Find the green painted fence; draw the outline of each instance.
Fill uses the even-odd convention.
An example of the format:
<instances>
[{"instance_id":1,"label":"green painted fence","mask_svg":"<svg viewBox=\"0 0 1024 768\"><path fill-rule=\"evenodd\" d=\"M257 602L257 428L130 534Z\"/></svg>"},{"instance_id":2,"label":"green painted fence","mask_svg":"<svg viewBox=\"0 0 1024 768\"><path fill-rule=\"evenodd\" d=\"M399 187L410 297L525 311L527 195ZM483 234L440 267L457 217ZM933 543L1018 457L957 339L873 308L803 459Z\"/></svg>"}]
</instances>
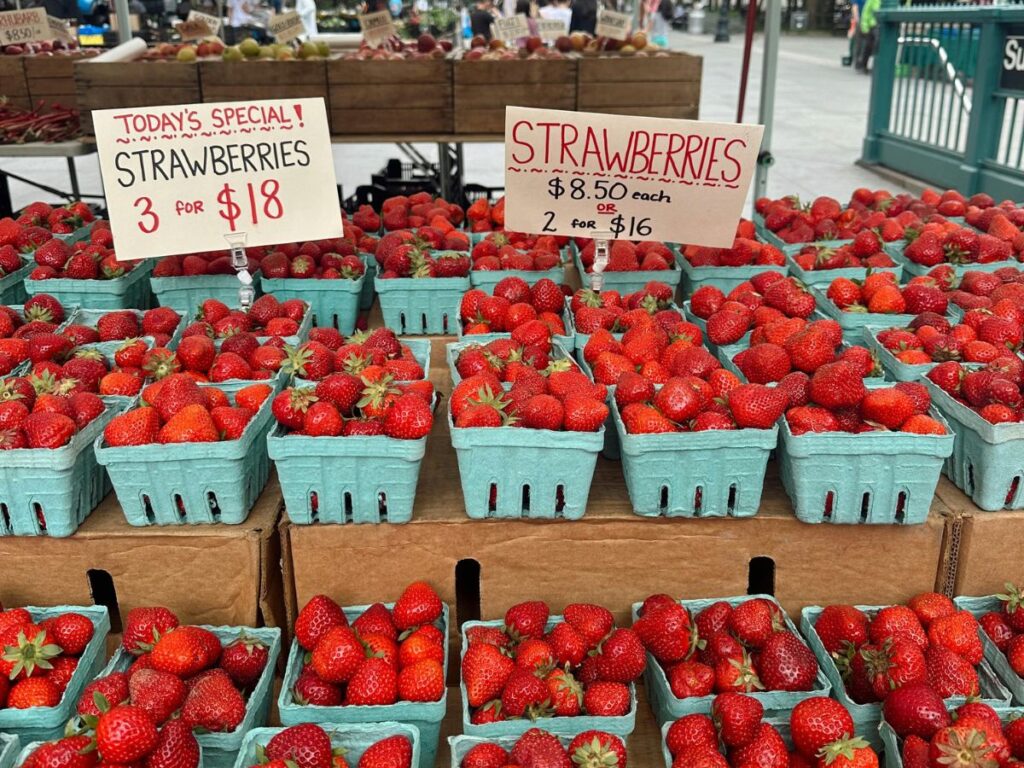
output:
<instances>
[{"instance_id":1,"label":"green painted fence","mask_svg":"<svg viewBox=\"0 0 1024 768\"><path fill-rule=\"evenodd\" d=\"M872 79L867 131L862 150L864 161L889 167L941 187L957 188L965 193L986 192L997 199L1024 200L1024 71L1003 73L1008 37L1021 36L1021 49L1024 53L1024 5L981 6L947 5L900 7L885 0L879 15L879 38Z\"/></svg>"}]
</instances>

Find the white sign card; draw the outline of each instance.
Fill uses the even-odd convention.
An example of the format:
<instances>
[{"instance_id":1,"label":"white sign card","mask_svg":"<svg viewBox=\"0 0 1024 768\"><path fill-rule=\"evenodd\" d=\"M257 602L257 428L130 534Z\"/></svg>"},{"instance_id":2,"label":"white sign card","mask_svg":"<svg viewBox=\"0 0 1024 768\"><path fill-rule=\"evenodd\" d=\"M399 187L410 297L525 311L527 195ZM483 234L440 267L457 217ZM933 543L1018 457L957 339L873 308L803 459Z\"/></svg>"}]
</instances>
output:
<instances>
[{"instance_id":1,"label":"white sign card","mask_svg":"<svg viewBox=\"0 0 1024 768\"><path fill-rule=\"evenodd\" d=\"M386 10L373 13L359 15L359 20L364 40L371 46L378 46L384 43L396 35L396 31L391 13Z\"/></svg>"},{"instance_id":2,"label":"white sign card","mask_svg":"<svg viewBox=\"0 0 1024 768\"><path fill-rule=\"evenodd\" d=\"M19 45L53 39L53 34L50 30L50 23L45 8L40 7L28 9L0 12L0 45Z\"/></svg>"},{"instance_id":3,"label":"white sign card","mask_svg":"<svg viewBox=\"0 0 1024 768\"><path fill-rule=\"evenodd\" d=\"M525 14L516 14L511 16L495 19L492 26L492 32L494 37L503 41L510 42L520 38L530 36L529 26Z\"/></svg>"},{"instance_id":4,"label":"white sign card","mask_svg":"<svg viewBox=\"0 0 1024 768\"><path fill-rule=\"evenodd\" d=\"M595 31L596 36L619 40L625 40L629 35L632 22L632 18L630 14L603 9L599 9Z\"/></svg>"},{"instance_id":5,"label":"white sign card","mask_svg":"<svg viewBox=\"0 0 1024 768\"><path fill-rule=\"evenodd\" d=\"M297 11L292 10L279 14L273 15L268 22L267 27L269 33L274 36L275 40L279 43L286 43L291 41L304 34L305 30L300 17Z\"/></svg>"}]
</instances>

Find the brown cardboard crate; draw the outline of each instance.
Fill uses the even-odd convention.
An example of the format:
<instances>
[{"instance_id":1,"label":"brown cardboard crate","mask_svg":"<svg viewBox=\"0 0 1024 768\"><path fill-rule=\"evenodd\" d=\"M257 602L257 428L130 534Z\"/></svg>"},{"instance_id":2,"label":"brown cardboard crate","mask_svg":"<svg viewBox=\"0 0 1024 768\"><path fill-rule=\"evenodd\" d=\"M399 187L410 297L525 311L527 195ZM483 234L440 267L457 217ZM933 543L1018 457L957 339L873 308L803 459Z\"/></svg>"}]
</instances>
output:
<instances>
[{"instance_id":1,"label":"brown cardboard crate","mask_svg":"<svg viewBox=\"0 0 1024 768\"><path fill-rule=\"evenodd\" d=\"M455 60L453 72L455 116L455 133L504 135L506 106L515 106L567 110L576 110L576 92L577 58L563 59L479 60Z\"/></svg>"},{"instance_id":2,"label":"brown cardboard crate","mask_svg":"<svg viewBox=\"0 0 1024 768\"><path fill-rule=\"evenodd\" d=\"M360 60L341 58L327 62L327 73L332 133L338 135L452 133L452 62L442 59L381 60Z\"/></svg>"},{"instance_id":3,"label":"brown cardboard crate","mask_svg":"<svg viewBox=\"0 0 1024 768\"><path fill-rule=\"evenodd\" d=\"M196 103L202 101L198 64L156 60L136 62L75 62L74 76L79 109L82 113L82 127L87 134L92 132L91 110Z\"/></svg>"},{"instance_id":4,"label":"brown cardboard crate","mask_svg":"<svg viewBox=\"0 0 1024 768\"><path fill-rule=\"evenodd\" d=\"M644 56L584 55L580 58L577 91L577 109L587 111L655 117L684 118L697 118L700 100L702 57L681 53L665 53L657 55Z\"/></svg>"},{"instance_id":5,"label":"brown cardboard crate","mask_svg":"<svg viewBox=\"0 0 1024 768\"><path fill-rule=\"evenodd\" d=\"M205 103L293 98L327 98L326 61L317 59L281 61L271 60L239 61L205 60L199 62L200 89Z\"/></svg>"},{"instance_id":6,"label":"brown cardboard crate","mask_svg":"<svg viewBox=\"0 0 1024 768\"><path fill-rule=\"evenodd\" d=\"M74 79L74 62L83 60L83 56L63 55L26 57L24 63L27 86L32 102L36 104L41 101L49 103L58 103L65 107L77 108L77 98Z\"/></svg>"},{"instance_id":7,"label":"brown cardboard crate","mask_svg":"<svg viewBox=\"0 0 1024 768\"><path fill-rule=\"evenodd\" d=\"M23 62L26 57L18 56L0 56L0 97L6 98L13 106L28 109L31 105L31 99L29 95Z\"/></svg>"}]
</instances>

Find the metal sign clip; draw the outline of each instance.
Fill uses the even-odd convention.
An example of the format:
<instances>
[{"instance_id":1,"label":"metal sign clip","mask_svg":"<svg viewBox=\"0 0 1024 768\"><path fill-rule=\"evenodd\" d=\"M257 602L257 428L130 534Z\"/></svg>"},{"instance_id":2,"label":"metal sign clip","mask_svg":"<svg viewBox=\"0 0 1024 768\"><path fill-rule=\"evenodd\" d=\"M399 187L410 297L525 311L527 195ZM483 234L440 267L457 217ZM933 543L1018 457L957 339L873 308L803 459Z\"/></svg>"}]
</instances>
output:
<instances>
[{"instance_id":1,"label":"metal sign clip","mask_svg":"<svg viewBox=\"0 0 1024 768\"><path fill-rule=\"evenodd\" d=\"M603 273L608 264L610 247L610 242L612 235L611 231L602 230L591 232L595 247L594 260L590 277L590 286L593 291L601 291L603 287Z\"/></svg>"},{"instance_id":2,"label":"metal sign clip","mask_svg":"<svg viewBox=\"0 0 1024 768\"><path fill-rule=\"evenodd\" d=\"M246 233L241 232L224 235L229 245L232 266L235 270L240 283L239 292L239 304L243 310L248 310L255 298L255 289L253 285L253 278L248 269L248 258L245 251Z\"/></svg>"}]
</instances>

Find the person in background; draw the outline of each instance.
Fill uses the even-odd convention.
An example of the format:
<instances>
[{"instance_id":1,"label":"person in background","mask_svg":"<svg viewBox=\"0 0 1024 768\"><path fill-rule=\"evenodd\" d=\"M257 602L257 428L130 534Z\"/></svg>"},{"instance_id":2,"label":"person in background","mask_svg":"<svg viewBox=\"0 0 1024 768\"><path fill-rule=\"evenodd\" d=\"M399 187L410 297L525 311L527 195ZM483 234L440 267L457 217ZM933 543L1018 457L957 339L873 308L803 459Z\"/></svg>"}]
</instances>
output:
<instances>
[{"instance_id":1,"label":"person in background","mask_svg":"<svg viewBox=\"0 0 1024 768\"><path fill-rule=\"evenodd\" d=\"M475 36L479 35L484 37L488 42L491 38L491 26L495 17L492 0L478 0L477 4L470 12L470 24L472 35Z\"/></svg>"},{"instance_id":2,"label":"person in background","mask_svg":"<svg viewBox=\"0 0 1024 768\"><path fill-rule=\"evenodd\" d=\"M571 0L554 0L551 4L540 7L539 12L540 17L547 20L558 20L563 22L566 32L569 31L572 18Z\"/></svg>"},{"instance_id":3,"label":"person in background","mask_svg":"<svg viewBox=\"0 0 1024 768\"><path fill-rule=\"evenodd\" d=\"M852 63L855 68L859 67L859 56L865 40L860 30L860 21L863 7L865 0L852 0L850 6L850 29L848 35L850 39L850 57Z\"/></svg>"},{"instance_id":4,"label":"person in background","mask_svg":"<svg viewBox=\"0 0 1024 768\"><path fill-rule=\"evenodd\" d=\"M253 24L252 7L248 0L228 0L228 27L226 31L227 43L231 45L238 43L245 37L245 29Z\"/></svg>"},{"instance_id":5,"label":"person in background","mask_svg":"<svg viewBox=\"0 0 1024 768\"><path fill-rule=\"evenodd\" d=\"M570 31L579 31L594 34L596 27L598 5L597 0L574 0L572 7L571 14Z\"/></svg>"},{"instance_id":6,"label":"person in background","mask_svg":"<svg viewBox=\"0 0 1024 768\"><path fill-rule=\"evenodd\" d=\"M318 34L317 19L316 20L317 8L314 0L296 0L295 10L299 14L307 39L311 39Z\"/></svg>"},{"instance_id":7,"label":"person in background","mask_svg":"<svg viewBox=\"0 0 1024 768\"><path fill-rule=\"evenodd\" d=\"M857 57L855 61L855 67L858 72L867 74L869 61L875 50L877 43L878 31L877 27L878 23L877 13L881 6L881 0L864 0L860 13L859 31L863 38L860 49L857 53Z\"/></svg>"}]
</instances>

